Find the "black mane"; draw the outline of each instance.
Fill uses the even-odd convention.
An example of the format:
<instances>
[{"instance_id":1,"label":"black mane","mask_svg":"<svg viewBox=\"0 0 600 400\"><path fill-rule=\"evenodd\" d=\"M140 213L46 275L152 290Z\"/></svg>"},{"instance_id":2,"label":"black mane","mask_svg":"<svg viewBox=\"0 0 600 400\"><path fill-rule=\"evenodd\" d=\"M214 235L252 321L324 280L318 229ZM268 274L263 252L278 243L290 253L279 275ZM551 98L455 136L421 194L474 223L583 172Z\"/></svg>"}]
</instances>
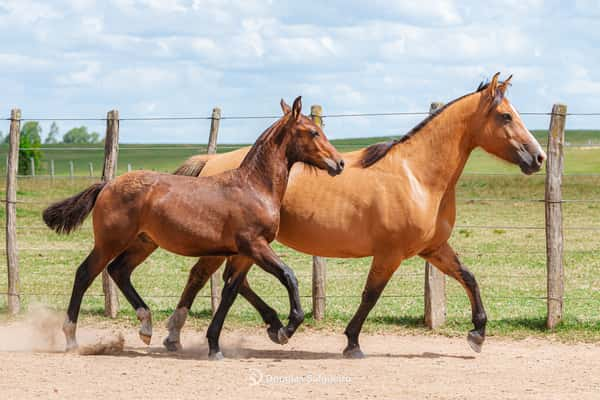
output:
<instances>
[{"instance_id":1,"label":"black mane","mask_svg":"<svg viewBox=\"0 0 600 400\"><path fill-rule=\"evenodd\" d=\"M371 166L381 159L396 145L407 141L414 136L430 122L443 112L448 107L458 101L472 94L481 92L490 86L490 81L482 81L478 86L475 92L464 95L446 104L435 111L419 123L408 132L400 138L391 140L386 142L382 142L371 145L365 149L361 158L360 161L362 167L366 168Z\"/></svg>"}]
</instances>

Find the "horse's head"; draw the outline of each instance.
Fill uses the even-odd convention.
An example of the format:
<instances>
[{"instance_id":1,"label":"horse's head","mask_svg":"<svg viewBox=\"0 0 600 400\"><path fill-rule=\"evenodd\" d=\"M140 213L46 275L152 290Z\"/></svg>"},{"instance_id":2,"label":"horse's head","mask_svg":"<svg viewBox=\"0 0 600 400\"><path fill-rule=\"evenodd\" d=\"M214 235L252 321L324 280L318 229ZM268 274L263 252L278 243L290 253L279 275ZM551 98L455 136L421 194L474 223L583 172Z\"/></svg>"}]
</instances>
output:
<instances>
[{"instance_id":1,"label":"horse's head","mask_svg":"<svg viewBox=\"0 0 600 400\"><path fill-rule=\"evenodd\" d=\"M301 114L302 104L301 97L297 97L294 102L291 108L281 99L281 106L285 115L289 115L285 128L287 129L290 140L288 147L288 159L303 162L325 170L332 176L340 174L344 168L344 161L341 156L335 148L328 140L322 129L309 118Z\"/></svg>"},{"instance_id":2,"label":"horse's head","mask_svg":"<svg viewBox=\"0 0 600 400\"><path fill-rule=\"evenodd\" d=\"M546 156L540 145L530 132L525 126L517 111L506 98L505 94L510 82L512 75L503 82L499 82L499 73L496 73L489 84L482 86L477 90L481 93L480 111L478 115L482 118L480 134L476 135L476 145L506 161L519 165L523 173L528 175L539 171Z\"/></svg>"}]
</instances>

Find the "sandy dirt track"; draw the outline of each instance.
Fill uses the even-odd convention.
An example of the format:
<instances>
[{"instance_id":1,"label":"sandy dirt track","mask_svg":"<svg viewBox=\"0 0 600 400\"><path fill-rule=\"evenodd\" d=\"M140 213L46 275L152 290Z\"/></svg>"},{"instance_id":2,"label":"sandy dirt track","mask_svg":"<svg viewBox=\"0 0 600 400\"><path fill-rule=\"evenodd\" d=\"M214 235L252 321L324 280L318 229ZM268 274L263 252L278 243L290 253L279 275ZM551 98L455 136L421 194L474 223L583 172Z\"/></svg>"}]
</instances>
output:
<instances>
[{"instance_id":1,"label":"sandy dirt track","mask_svg":"<svg viewBox=\"0 0 600 400\"><path fill-rule=\"evenodd\" d=\"M271 343L261 330L225 332L222 343L226 360L215 362L207 361L207 347L202 332L184 331L183 342L187 349L177 354L165 352L160 343L166 332L157 328L150 347L143 345L134 329L124 329L125 347L119 354L87 356L63 353L64 340L59 333L41 338L22 326L0 325L0 399L36 398L53 399L138 399L168 398L173 399L279 399L355 398L392 399L596 399L600 398L600 345L590 344L567 345L546 340L513 341L490 338L479 355L472 352L463 338L375 335L363 335L362 348L369 357L362 360L343 360L340 355L345 343L344 335L331 333L301 332L285 347ZM93 342L99 336L111 337L111 330L81 326L79 334L80 343Z\"/></svg>"}]
</instances>

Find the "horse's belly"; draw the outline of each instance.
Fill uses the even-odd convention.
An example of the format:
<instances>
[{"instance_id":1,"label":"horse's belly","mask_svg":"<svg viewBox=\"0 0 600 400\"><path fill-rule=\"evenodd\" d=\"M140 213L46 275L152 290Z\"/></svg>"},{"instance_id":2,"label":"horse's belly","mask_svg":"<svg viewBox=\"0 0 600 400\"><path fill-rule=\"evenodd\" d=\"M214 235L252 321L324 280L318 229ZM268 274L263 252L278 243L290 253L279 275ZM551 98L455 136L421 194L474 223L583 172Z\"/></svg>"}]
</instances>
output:
<instances>
[{"instance_id":1,"label":"horse's belly","mask_svg":"<svg viewBox=\"0 0 600 400\"><path fill-rule=\"evenodd\" d=\"M369 256L373 254L372 238L369 234L352 229L350 220L320 220L307 219L282 212L279 231L276 239L281 243L298 251L308 254L325 257L348 258L356 258ZM358 229L357 224L354 229Z\"/></svg>"},{"instance_id":2,"label":"horse's belly","mask_svg":"<svg viewBox=\"0 0 600 400\"><path fill-rule=\"evenodd\" d=\"M238 250L233 235L218 232L208 229L198 232L195 230L187 230L181 226L173 226L164 223L159 227L146 227L143 232L158 246L168 251L179 255L192 257L218 255L226 256L238 253Z\"/></svg>"}]
</instances>

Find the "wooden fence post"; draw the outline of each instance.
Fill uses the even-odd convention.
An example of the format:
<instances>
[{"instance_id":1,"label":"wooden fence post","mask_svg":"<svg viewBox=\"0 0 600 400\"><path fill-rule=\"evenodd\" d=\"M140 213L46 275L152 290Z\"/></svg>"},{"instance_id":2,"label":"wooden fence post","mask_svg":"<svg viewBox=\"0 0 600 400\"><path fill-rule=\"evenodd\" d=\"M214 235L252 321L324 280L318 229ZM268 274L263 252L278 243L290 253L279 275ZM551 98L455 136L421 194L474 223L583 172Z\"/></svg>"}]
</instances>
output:
<instances>
[{"instance_id":1,"label":"wooden fence post","mask_svg":"<svg viewBox=\"0 0 600 400\"><path fill-rule=\"evenodd\" d=\"M215 107L212 111L209 137L207 151L208 154L215 154L217 150L217 139L221 116L221 108ZM210 280L211 302L211 306L212 316L216 313L220 301L219 284L219 274L216 272L211 275Z\"/></svg>"},{"instance_id":2,"label":"wooden fence post","mask_svg":"<svg viewBox=\"0 0 600 400\"><path fill-rule=\"evenodd\" d=\"M426 326L431 329L435 329L444 324L446 320L446 280L444 274L430 263L425 262L424 315L424 321ZM439 102L433 102L430 106L430 114L443 107L443 103Z\"/></svg>"},{"instance_id":3,"label":"wooden fence post","mask_svg":"<svg viewBox=\"0 0 600 400\"><path fill-rule=\"evenodd\" d=\"M552 109L548 138L546 171L545 206L546 232L547 274L547 328L552 329L562 320L563 310L564 279L563 260L563 243L562 195L561 190L564 157L563 148L565 140L564 134L566 119L567 106L562 104L555 104Z\"/></svg>"},{"instance_id":4,"label":"wooden fence post","mask_svg":"<svg viewBox=\"0 0 600 400\"><path fill-rule=\"evenodd\" d=\"M313 306L312 310L314 319L318 321L324 318L326 306L326 259L318 256L313 256L312 287L312 302ZM316 125L322 127L322 106L318 105L311 105L311 118Z\"/></svg>"},{"instance_id":5,"label":"wooden fence post","mask_svg":"<svg viewBox=\"0 0 600 400\"><path fill-rule=\"evenodd\" d=\"M31 172L31 176L35 177L35 161L33 157L30 157L30 164Z\"/></svg>"},{"instance_id":6,"label":"wooden fence post","mask_svg":"<svg viewBox=\"0 0 600 400\"><path fill-rule=\"evenodd\" d=\"M13 109L11 112L11 118L9 136L9 146L6 187L6 246L7 258L8 280L8 293L7 304L9 314L14 315L18 313L20 309L20 296L18 258L16 236L16 200L19 146L20 142L20 125L21 113L20 109Z\"/></svg>"},{"instance_id":7,"label":"wooden fence post","mask_svg":"<svg viewBox=\"0 0 600 400\"><path fill-rule=\"evenodd\" d=\"M74 165L73 161L69 161L69 166L70 178L72 182L74 178Z\"/></svg>"},{"instance_id":8,"label":"wooden fence post","mask_svg":"<svg viewBox=\"0 0 600 400\"><path fill-rule=\"evenodd\" d=\"M93 164L92 162L89 162L89 173L90 177L93 177L94 173Z\"/></svg>"},{"instance_id":9,"label":"wooden fence post","mask_svg":"<svg viewBox=\"0 0 600 400\"><path fill-rule=\"evenodd\" d=\"M50 172L51 180L53 183L55 176L55 164L53 159L51 160L50 161Z\"/></svg>"},{"instance_id":10,"label":"wooden fence post","mask_svg":"<svg viewBox=\"0 0 600 400\"><path fill-rule=\"evenodd\" d=\"M127 172L131 172L132 171L132 167L131 163L128 163L127 166Z\"/></svg>"},{"instance_id":11,"label":"wooden fence post","mask_svg":"<svg viewBox=\"0 0 600 400\"><path fill-rule=\"evenodd\" d=\"M107 121L106 130L104 164L102 176L102 181L108 181L113 180L116 174L118 154L119 130L119 114L117 110L112 110L107 113ZM116 285L108 273L106 269L103 269L102 276L103 290L105 298L105 316L112 318L116 318L119 307L117 289Z\"/></svg>"}]
</instances>

